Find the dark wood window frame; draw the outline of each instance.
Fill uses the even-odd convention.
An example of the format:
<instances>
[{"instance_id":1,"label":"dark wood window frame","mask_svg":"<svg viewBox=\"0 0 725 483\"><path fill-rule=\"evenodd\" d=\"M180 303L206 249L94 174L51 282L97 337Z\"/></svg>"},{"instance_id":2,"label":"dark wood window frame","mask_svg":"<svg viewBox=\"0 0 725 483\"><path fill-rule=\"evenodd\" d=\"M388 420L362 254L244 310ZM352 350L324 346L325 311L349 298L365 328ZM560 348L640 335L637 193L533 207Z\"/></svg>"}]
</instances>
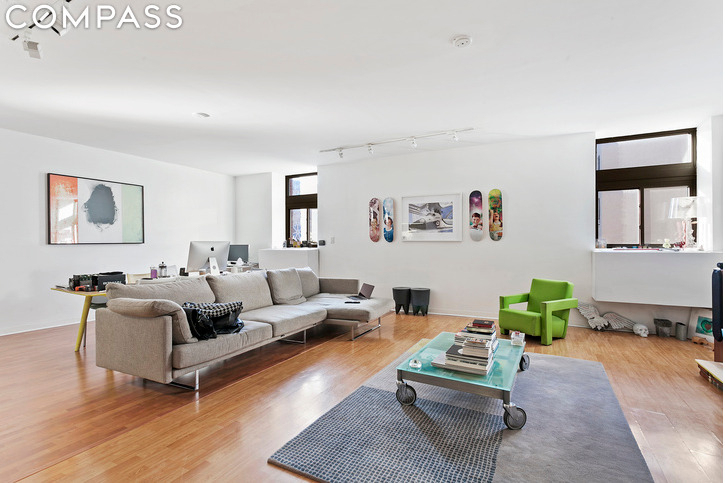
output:
<instances>
[{"instance_id":1,"label":"dark wood window frame","mask_svg":"<svg viewBox=\"0 0 725 483\"><path fill-rule=\"evenodd\" d=\"M691 163L686 163L600 170L595 150L596 187L595 200L595 228L596 238L600 238L599 229L599 193L605 191L630 190L638 189L640 195L639 218L639 231L640 247L645 246L645 235L644 216L646 208L644 204L644 190L648 188L683 186L689 187L690 196L695 196L697 192L696 159L697 145L696 128L678 130L598 139L596 145L626 141L689 134L692 140L691 151L692 159ZM608 244L607 247L633 246L629 244ZM648 244L648 246L662 246L655 244Z\"/></svg>"},{"instance_id":2,"label":"dark wood window frame","mask_svg":"<svg viewBox=\"0 0 725 483\"><path fill-rule=\"evenodd\" d=\"M286 234L286 240L290 240L291 235L290 228L290 214L291 210L300 209L307 209L308 211L307 224L308 222L307 231L309 235L311 218L309 215L309 209L317 209L317 193L304 195L290 195L290 180L292 179L310 176L317 176L317 172L308 173L289 175L285 176L285 212Z\"/></svg>"}]
</instances>

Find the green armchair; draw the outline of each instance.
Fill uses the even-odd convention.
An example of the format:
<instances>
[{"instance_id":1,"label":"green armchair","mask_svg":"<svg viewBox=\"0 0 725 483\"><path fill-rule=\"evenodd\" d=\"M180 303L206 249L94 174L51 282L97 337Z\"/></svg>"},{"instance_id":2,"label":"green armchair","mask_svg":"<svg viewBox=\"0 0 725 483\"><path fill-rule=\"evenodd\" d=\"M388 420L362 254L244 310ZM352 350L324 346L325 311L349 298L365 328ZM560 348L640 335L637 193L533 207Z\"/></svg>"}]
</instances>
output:
<instances>
[{"instance_id":1,"label":"green armchair","mask_svg":"<svg viewBox=\"0 0 725 483\"><path fill-rule=\"evenodd\" d=\"M500 296L499 326L503 335L507 334L509 330L514 330L535 336L541 336L541 344L551 346L553 337L562 338L566 336L570 308L576 308L579 300L572 298L573 292L573 284L565 281L538 279L533 279L529 293L506 296ZM510 304L528 302L526 310L509 309Z\"/></svg>"}]
</instances>

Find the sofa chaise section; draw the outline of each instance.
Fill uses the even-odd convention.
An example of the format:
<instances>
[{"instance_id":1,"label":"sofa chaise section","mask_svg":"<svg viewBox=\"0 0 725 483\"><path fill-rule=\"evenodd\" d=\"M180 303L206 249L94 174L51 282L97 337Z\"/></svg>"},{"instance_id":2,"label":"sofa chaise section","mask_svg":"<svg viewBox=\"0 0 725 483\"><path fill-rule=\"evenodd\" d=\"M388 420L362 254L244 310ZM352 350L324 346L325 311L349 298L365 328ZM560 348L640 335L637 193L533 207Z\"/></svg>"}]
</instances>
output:
<instances>
[{"instance_id":1,"label":"sofa chaise section","mask_svg":"<svg viewBox=\"0 0 725 483\"><path fill-rule=\"evenodd\" d=\"M380 328L382 316L389 311L393 303L392 299L379 298L375 297L352 304L348 302L348 294L332 293L319 293L308 298L306 304L318 305L326 310L327 317L323 323L337 325L342 325L350 328L350 340L354 340L369 332ZM356 332L361 328L363 332Z\"/></svg>"}]
</instances>

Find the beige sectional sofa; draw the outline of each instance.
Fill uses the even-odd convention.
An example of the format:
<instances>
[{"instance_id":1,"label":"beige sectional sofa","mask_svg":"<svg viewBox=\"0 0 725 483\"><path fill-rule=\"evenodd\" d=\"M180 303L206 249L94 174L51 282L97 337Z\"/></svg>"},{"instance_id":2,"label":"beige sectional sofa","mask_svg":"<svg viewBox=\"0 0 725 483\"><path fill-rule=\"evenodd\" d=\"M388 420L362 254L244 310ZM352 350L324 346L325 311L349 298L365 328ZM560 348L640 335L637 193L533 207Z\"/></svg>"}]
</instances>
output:
<instances>
[{"instance_id":1,"label":"beige sectional sofa","mask_svg":"<svg viewBox=\"0 0 725 483\"><path fill-rule=\"evenodd\" d=\"M380 327L380 317L393 308L393 300L374 297L356 304L346 304L347 296L358 292L358 280L352 279L318 278L311 269L286 269L192 278L162 284L142 285L108 284L107 289L107 308L96 311L96 365L158 382L198 389L198 370L208 365L296 334L306 337L306 330L322 323L347 325L352 339ZM219 334L216 339L197 340L192 334L181 305L185 302L233 302L241 300L244 304L240 317L244 322L244 328L236 334ZM177 384L172 380L192 372L196 372L196 383L192 386Z\"/></svg>"}]
</instances>

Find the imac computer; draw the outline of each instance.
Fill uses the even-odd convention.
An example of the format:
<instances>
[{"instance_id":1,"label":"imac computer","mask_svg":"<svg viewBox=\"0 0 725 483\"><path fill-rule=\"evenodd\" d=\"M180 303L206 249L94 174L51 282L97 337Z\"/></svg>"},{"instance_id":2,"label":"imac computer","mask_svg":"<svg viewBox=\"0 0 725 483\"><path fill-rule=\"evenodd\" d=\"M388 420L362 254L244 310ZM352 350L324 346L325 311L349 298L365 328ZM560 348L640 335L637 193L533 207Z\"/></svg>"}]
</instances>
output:
<instances>
[{"instance_id":1,"label":"imac computer","mask_svg":"<svg viewBox=\"0 0 725 483\"><path fill-rule=\"evenodd\" d=\"M231 245L228 256L228 262L236 262L240 257L245 263L249 261L249 245Z\"/></svg>"},{"instance_id":2,"label":"imac computer","mask_svg":"<svg viewBox=\"0 0 725 483\"><path fill-rule=\"evenodd\" d=\"M226 268L226 264L230 247L230 241L190 241L189 252L187 266L187 272L197 271L203 269L209 269L217 274L220 266L222 271Z\"/></svg>"}]
</instances>

